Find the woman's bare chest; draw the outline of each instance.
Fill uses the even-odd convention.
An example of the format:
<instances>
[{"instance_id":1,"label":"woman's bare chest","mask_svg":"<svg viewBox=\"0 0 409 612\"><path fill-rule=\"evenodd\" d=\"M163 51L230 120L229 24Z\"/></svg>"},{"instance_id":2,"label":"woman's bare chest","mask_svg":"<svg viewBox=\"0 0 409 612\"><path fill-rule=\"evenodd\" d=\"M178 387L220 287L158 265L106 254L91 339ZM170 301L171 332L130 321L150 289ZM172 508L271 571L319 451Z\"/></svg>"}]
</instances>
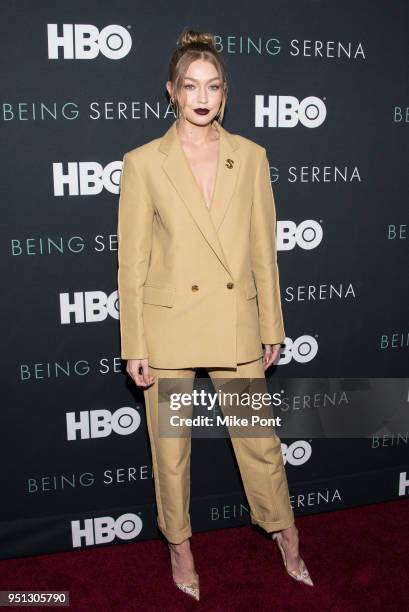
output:
<instances>
[{"instance_id":1,"label":"woman's bare chest","mask_svg":"<svg viewBox=\"0 0 409 612\"><path fill-rule=\"evenodd\" d=\"M209 210L211 206L214 194L218 167L219 141L217 140L210 144L205 148L197 148L195 149L183 147L187 161L205 202Z\"/></svg>"}]
</instances>

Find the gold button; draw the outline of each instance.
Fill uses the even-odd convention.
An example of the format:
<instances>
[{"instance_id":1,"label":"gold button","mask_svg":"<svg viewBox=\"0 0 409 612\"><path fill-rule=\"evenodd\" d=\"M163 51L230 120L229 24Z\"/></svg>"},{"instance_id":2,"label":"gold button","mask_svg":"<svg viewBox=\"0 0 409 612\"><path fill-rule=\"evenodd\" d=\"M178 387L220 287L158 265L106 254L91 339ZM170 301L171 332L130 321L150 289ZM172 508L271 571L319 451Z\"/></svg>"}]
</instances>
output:
<instances>
[{"instance_id":1,"label":"gold button","mask_svg":"<svg viewBox=\"0 0 409 612\"><path fill-rule=\"evenodd\" d=\"M197 291L199 290L199 286L197 285L193 285L191 288L192 291Z\"/></svg>"},{"instance_id":2,"label":"gold button","mask_svg":"<svg viewBox=\"0 0 409 612\"><path fill-rule=\"evenodd\" d=\"M230 282L228 283L226 284L228 285L226 285L228 289L232 289L234 287L234 283Z\"/></svg>"}]
</instances>

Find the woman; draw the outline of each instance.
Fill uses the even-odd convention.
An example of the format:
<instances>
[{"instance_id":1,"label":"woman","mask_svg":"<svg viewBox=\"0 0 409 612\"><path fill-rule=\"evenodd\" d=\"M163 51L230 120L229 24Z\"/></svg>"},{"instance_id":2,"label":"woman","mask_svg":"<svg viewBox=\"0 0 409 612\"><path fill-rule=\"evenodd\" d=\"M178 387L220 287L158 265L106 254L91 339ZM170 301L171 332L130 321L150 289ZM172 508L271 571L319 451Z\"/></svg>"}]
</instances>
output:
<instances>
[{"instance_id":1,"label":"woman","mask_svg":"<svg viewBox=\"0 0 409 612\"><path fill-rule=\"evenodd\" d=\"M127 371L137 385L144 389L148 429L151 447L159 528L168 541L174 582L181 590L199 600L199 578L196 572L189 539L192 535L189 512L191 438L159 437L158 380L167 377L193 381L197 367L206 368L214 384L220 378L264 378L264 372L278 357L285 334L282 318L275 238L275 209L265 148L246 138L229 132L221 126L227 97L226 69L215 48L212 35L185 30L180 37L170 63L167 89L177 118L164 135L124 154L118 224L119 263L118 280L121 335L121 357L127 360ZM232 441L250 508L251 521L274 535L289 575L312 586L312 581L298 550L298 534L291 505L279 438L275 434L270 438L236 438Z\"/></svg>"}]
</instances>

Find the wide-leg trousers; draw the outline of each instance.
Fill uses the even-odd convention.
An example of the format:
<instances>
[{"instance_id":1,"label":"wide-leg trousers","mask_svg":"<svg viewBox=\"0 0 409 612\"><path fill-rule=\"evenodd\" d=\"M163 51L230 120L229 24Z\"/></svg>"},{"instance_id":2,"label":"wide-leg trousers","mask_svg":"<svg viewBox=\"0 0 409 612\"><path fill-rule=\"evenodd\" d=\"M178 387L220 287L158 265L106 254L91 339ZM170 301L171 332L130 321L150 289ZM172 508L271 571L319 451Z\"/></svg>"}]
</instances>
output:
<instances>
[{"instance_id":1,"label":"wide-leg trousers","mask_svg":"<svg viewBox=\"0 0 409 612\"><path fill-rule=\"evenodd\" d=\"M150 441L157 511L157 522L160 530L169 542L179 544L192 535L190 516L190 471L191 437L160 437L158 424L159 414L158 384L159 378L184 378L194 381L196 368L170 369L160 369L149 366L149 373L156 378L155 382L144 391L148 432ZM294 515L290 502L287 478L282 456L281 440L273 431L271 437L230 437L238 465L250 511L250 521L268 532L278 531L291 526L294 521ZM236 365L237 369L205 368L211 379L217 393L217 379L246 378L265 378L261 357L254 361Z\"/></svg>"}]
</instances>

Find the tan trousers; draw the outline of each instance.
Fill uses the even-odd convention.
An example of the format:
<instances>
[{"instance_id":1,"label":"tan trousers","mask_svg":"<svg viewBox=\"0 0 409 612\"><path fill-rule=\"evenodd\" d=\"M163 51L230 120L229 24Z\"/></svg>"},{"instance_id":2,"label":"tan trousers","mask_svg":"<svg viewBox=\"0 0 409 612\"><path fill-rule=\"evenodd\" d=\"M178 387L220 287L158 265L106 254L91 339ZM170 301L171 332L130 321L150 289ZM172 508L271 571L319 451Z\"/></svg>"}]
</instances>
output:
<instances>
[{"instance_id":1,"label":"tan trousers","mask_svg":"<svg viewBox=\"0 0 409 612\"><path fill-rule=\"evenodd\" d=\"M157 378L149 388L144 390L148 431L150 440L157 509L157 522L160 530L169 542L179 544L192 535L189 510L190 502L190 468L191 436L167 438L158 435L158 378L185 378L194 380L196 368L172 369L160 369L149 366L149 373ZM282 456L280 438L273 432L270 438L230 437L239 468L250 511L251 522L257 524L267 532L277 531L288 528L294 521L294 515L290 503L287 479ZM265 378L261 358L255 361L237 365L237 369L205 368L217 393L217 378Z\"/></svg>"}]
</instances>

